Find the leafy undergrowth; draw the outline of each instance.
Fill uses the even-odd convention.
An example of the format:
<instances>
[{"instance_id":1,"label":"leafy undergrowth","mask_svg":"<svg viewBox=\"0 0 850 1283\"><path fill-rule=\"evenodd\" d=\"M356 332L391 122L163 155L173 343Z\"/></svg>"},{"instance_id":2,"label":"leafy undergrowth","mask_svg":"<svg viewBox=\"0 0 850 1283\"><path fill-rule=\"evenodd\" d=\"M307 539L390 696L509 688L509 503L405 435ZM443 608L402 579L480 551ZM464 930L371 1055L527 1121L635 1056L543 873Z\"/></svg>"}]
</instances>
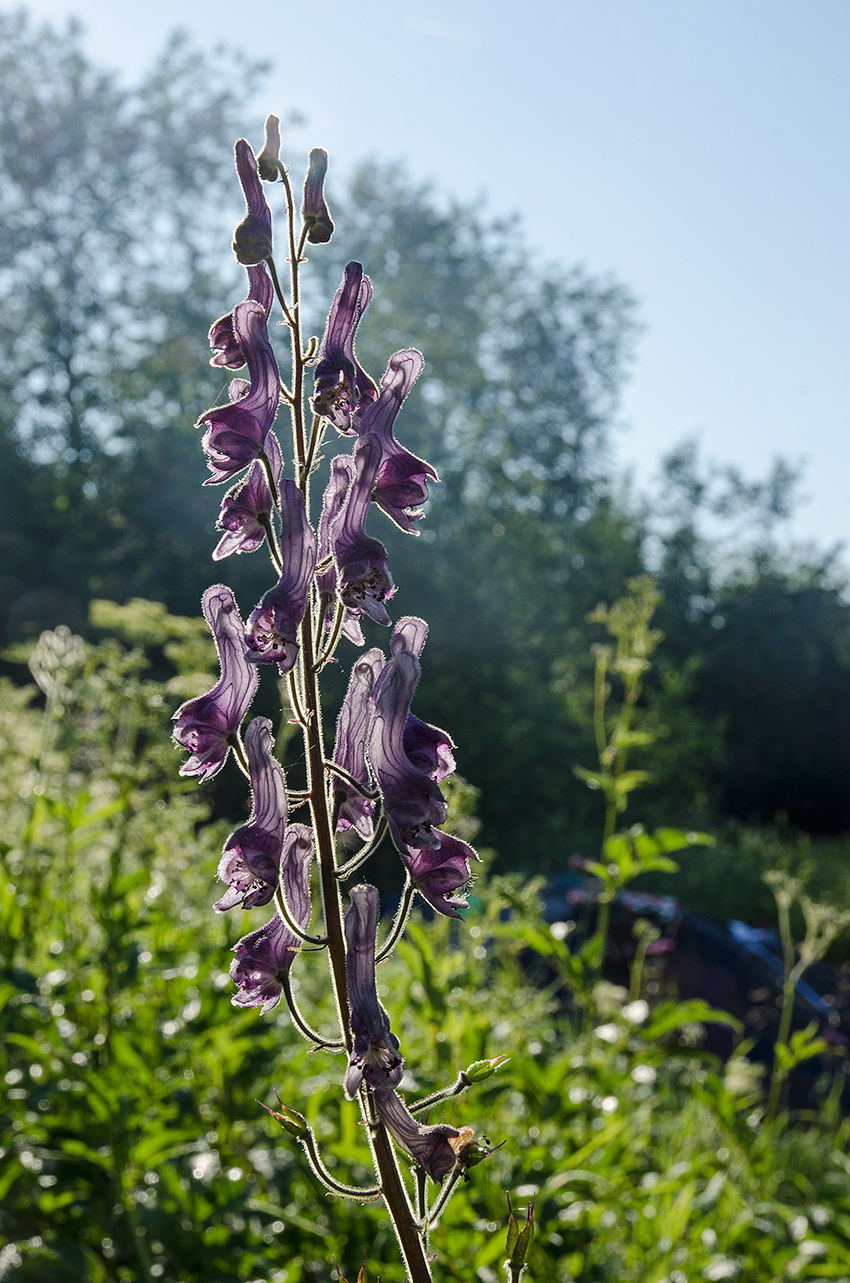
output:
<instances>
[{"instance_id":1,"label":"leafy undergrowth","mask_svg":"<svg viewBox=\"0 0 850 1283\"><path fill-rule=\"evenodd\" d=\"M230 1006L229 950L247 923L210 912L223 831L178 780L165 732L174 691L146 678L144 656L111 643L80 648L62 634L41 668L44 708L27 692L0 686L0 746L3 752L0 912L0 1063L7 1101L0 1145L0 1280L87 1283L116 1280L216 1283L326 1279L356 1274L365 1252L369 1277L397 1283L403 1278L390 1228L379 1206L329 1200L317 1185L297 1145L255 1102L274 1103L274 1088L314 1126L327 1166L345 1183L369 1185L373 1176L357 1107L342 1098L343 1058L308 1050L279 1009L266 1017ZM439 1107L446 1122L473 1126L500 1147L470 1174L432 1235L435 1278L488 1282L502 1277L509 1191L516 1209L536 1196L530 1274L557 1282L691 1283L695 1280L850 1280L850 1164L844 1154L850 1128L839 1116L830 1064L824 1063L820 1109L801 1117L764 1121L765 1085L742 1055L721 1066L699 1050L706 1007L667 999L651 1009L641 996L597 984L592 1007L568 1002L575 971L565 944L540 918L535 886L494 878L464 924L416 922L378 975L406 1060L408 1100L448 1084L463 1066L486 1057L511 1056L495 1077ZM298 1000L314 1025L334 1027L323 954L310 952L297 960Z\"/></svg>"}]
</instances>

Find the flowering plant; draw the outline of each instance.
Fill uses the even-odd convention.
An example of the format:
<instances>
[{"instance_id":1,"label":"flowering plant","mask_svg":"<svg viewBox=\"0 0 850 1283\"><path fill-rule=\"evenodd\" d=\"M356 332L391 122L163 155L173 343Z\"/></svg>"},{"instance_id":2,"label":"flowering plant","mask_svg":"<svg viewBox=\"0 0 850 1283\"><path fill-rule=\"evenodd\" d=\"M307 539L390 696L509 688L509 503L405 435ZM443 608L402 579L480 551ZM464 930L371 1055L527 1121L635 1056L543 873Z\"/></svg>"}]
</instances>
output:
<instances>
[{"instance_id":1,"label":"flowering plant","mask_svg":"<svg viewBox=\"0 0 850 1283\"><path fill-rule=\"evenodd\" d=\"M299 1032L323 1052L348 1058L338 1077L347 1099L359 1101L377 1176L373 1187L348 1186L329 1173L305 1117L284 1103L269 1112L301 1143L316 1177L336 1195L362 1201L385 1200L412 1283L429 1279L428 1236L462 1177L492 1151L471 1127L421 1121L433 1106L494 1074L504 1057L475 1063L450 1086L410 1105L402 1098L404 1060L388 1014L377 997L376 966L394 950L418 894L436 913L459 919L476 852L444 829L448 808L439 784L455 769L454 745L448 734L411 713L428 625L412 615L393 621L387 607L395 592L384 545L366 531L367 516L377 506L400 529L415 536L435 470L396 439L394 421L423 367L423 356L413 348L392 353L378 385L359 364L355 351L356 330L373 293L360 263L349 263L333 300L321 344L302 336L300 272L305 245L328 242L334 226L322 191L328 156L320 148L311 151L299 221L288 170L280 158L279 120L269 116L264 147L256 157L245 139L234 150L247 213L234 232L233 250L247 273L247 296L209 329L213 365L248 374L231 379L228 402L200 416L210 485L236 481L222 501L214 560L267 548L276 580L244 621L230 589L218 583L204 592L203 610L219 651L221 678L208 693L183 704L174 715L174 739L190 753L180 773L209 780L233 757L251 784L251 816L225 842L217 873L225 889L214 911L271 906L271 919L235 945L233 1004L268 1011L284 1001ZM267 717L255 717L242 729L258 685L259 666L272 667L286 680L294 719L303 736L307 778L304 790L289 789ZM339 1038L331 1041L314 1031L293 996L292 965L304 947L326 953L339 1023ZM331 755L324 746L320 680L342 644L364 647L363 617L390 630L389 646L356 651ZM393 924L379 946L380 897L377 888L364 882L350 887L345 911L342 892L387 835L399 856L405 880ZM284 291L275 265L272 219L266 184L283 185L288 291ZM329 428L354 447L332 458L317 521L311 522L311 490ZM290 382L282 380L267 328L276 299L290 336ZM290 412L292 477L274 427L281 404ZM405 1183L392 1141L412 1163L413 1189ZM314 869L321 924L315 927ZM312 365L313 387L308 409L307 370ZM307 807L309 824L290 817ZM441 1187L432 1202L428 1183Z\"/></svg>"}]
</instances>

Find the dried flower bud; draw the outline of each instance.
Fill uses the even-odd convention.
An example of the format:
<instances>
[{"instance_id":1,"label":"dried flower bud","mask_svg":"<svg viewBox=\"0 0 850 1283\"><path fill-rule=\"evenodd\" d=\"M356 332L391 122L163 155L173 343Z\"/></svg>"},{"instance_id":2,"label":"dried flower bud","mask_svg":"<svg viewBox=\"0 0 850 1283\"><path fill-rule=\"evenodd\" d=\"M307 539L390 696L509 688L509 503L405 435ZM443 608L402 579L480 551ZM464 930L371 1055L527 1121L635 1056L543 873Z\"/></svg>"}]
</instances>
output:
<instances>
[{"instance_id":1,"label":"dried flower bud","mask_svg":"<svg viewBox=\"0 0 850 1283\"><path fill-rule=\"evenodd\" d=\"M315 148L310 151L308 171L305 180L302 210L302 217L307 228L307 239L311 244L327 243L330 239L335 228L323 195L323 184L327 169L328 159L327 152L321 148Z\"/></svg>"},{"instance_id":2,"label":"dried flower bud","mask_svg":"<svg viewBox=\"0 0 850 1283\"><path fill-rule=\"evenodd\" d=\"M267 118L265 124L265 135L264 146L256 158L260 178L266 181L273 182L280 178L279 162L280 144L280 121L278 116L271 114Z\"/></svg>"},{"instance_id":3,"label":"dried flower bud","mask_svg":"<svg viewBox=\"0 0 850 1283\"><path fill-rule=\"evenodd\" d=\"M456 1137L449 1138L448 1142L455 1154L457 1163L464 1171L465 1176L471 1167L476 1166L504 1143L504 1141L498 1146L490 1146L487 1137L482 1137L480 1141L476 1140L474 1129L469 1126L463 1126Z\"/></svg>"}]
</instances>

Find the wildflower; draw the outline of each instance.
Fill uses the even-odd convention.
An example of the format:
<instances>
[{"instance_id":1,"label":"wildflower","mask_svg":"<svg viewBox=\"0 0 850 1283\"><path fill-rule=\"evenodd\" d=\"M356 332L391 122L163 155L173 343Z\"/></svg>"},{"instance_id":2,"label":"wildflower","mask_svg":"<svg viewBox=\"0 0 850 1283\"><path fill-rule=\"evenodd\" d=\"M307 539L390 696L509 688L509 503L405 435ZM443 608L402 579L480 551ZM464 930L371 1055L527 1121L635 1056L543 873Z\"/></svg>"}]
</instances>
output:
<instances>
[{"instance_id":1,"label":"wildflower","mask_svg":"<svg viewBox=\"0 0 850 1283\"><path fill-rule=\"evenodd\" d=\"M271 722L266 717L256 717L249 724L245 738L252 792L252 809L247 823L236 830L225 843L218 869L218 878L228 885L228 890L213 906L216 912L223 912L239 904L246 910L270 902L277 884L287 822L287 796L283 769L271 752L272 745Z\"/></svg>"},{"instance_id":2,"label":"wildflower","mask_svg":"<svg viewBox=\"0 0 850 1283\"><path fill-rule=\"evenodd\" d=\"M240 940L233 949L236 956L230 970L238 989L230 1001L237 1006L258 1006L265 1012L276 1006L280 999L284 979L288 975L301 941L276 913L270 922ZM312 843L308 829L301 825L292 825L287 833L287 841L280 875L288 906L298 927L305 930L311 917L310 887L310 864L312 857Z\"/></svg>"},{"instance_id":3,"label":"wildflower","mask_svg":"<svg viewBox=\"0 0 850 1283\"><path fill-rule=\"evenodd\" d=\"M348 688L338 719L333 761L362 785L367 786L370 781L365 755L366 736L371 708L370 697L375 682L385 660L380 649L374 648L361 655L352 667ZM338 829L354 828L363 839L368 841L373 835L372 815L375 804L341 777L333 775L333 786L338 808Z\"/></svg>"},{"instance_id":4,"label":"wildflower","mask_svg":"<svg viewBox=\"0 0 850 1283\"><path fill-rule=\"evenodd\" d=\"M375 950L379 911L379 894L376 887L366 884L353 887L350 893L351 904L345 916L345 933L347 945L347 971L353 1045L345 1078L345 1094L348 1099L354 1099L363 1080L377 1092L389 1090L399 1082L403 1073L398 1040L391 1032L388 1015L377 997L375 969Z\"/></svg>"},{"instance_id":5,"label":"wildflower","mask_svg":"<svg viewBox=\"0 0 850 1283\"><path fill-rule=\"evenodd\" d=\"M342 435L357 435L360 415L377 396L375 384L355 359L354 343L357 326L372 296L371 282L358 262L350 262L345 268L342 281L334 297L327 321L315 368L313 407L315 413L328 419Z\"/></svg>"},{"instance_id":6,"label":"wildflower","mask_svg":"<svg viewBox=\"0 0 850 1283\"><path fill-rule=\"evenodd\" d=\"M213 560L220 560L234 554L253 552L262 544L270 527L274 504L264 464L259 460L254 460L246 477L224 495L216 527L224 532L212 554ZM269 432L264 448L276 487L279 486L282 463L281 451L274 432Z\"/></svg>"},{"instance_id":7,"label":"wildflower","mask_svg":"<svg viewBox=\"0 0 850 1283\"><path fill-rule=\"evenodd\" d=\"M265 133L263 149L256 156L258 174L261 179L271 182L276 181L280 176L280 121L278 116L270 113L265 122Z\"/></svg>"},{"instance_id":8,"label":"wildflower","mask_svg":"<svg viewBox=\"0 0 850 1283\"><path fill-rule=\"evenodd\" d=\"M462 1135L457 1129L446 1124L428 1126L419 1124L406 1108L395 1090L375 1093L374 1102L379 1116L398 1145L418 1163L435 1183L440 1183L446 1174L454 1168L457 1156L451 1142Z\"/></svg>"},{"instance_id":9,"label":"wildflower","mask_svg":"<svg viewBox=\"0 0 850 1283\"><path fill-rule=\"evenodd\" d=\"M246 215L234 231L232 247L238 261L246 266L257 264L270 257L273 249L271 212L264 194L258 171L258 164L246 139L240 139L235 146L236 169L246 202Z\"/></svg>"},{"instance_id":10,"label":"wildflower","mask_svg":"<svg viewBox=\"0 0 850 1283\"><path fill-rule=\"evenodd\" d=\"M338 574L338 589L342 602L358 616L364 611L377 622L387 626L392 622L382 602L394 595L395 587L389 573L386 550L381 543L365 534L365 523L374 479L380 460L380 447L375 436L365 435L357 441L354 456L354 474L341 511L330 527L330 539Z\"/></svg>"},{"instance_id":11,"label":"wildflower","mask_svg":"<svg viewBox=\"0 0 850 1283\"><path fill-rule=\"evenodd\" d=\"M246 362L245 354L234 328L234 316L233 311L214 322L209 331L208 338L213 355L210 360L210 365L230 369L240 369ZM254 301L262 307L267 321L270 315L273 299L273 285L264 262L246 267L248 279L248 290L245 301Z\"/></svg>"},{"instance_id":12,"label":"wildflower","mask_svg":"<svg viewBox=\"0 0 850 1283\"><path fill-rule=\"evenodd\" d=\"M431 835L438 840L438 848L425 847L420 849L396 845L413 884L421 895L438 912L450 917L461 918L459 910L468 908L468 900L450 894L468 883L471 877L470 860L481 860L473 848L461 840L442 832L435 832Z\"/></svg>"},{"instance_id":13,"label":"wildflower","mask_svg":"<svg viewBox=\"0 0 850 1283\"><path fill-rule=\"evenodd\" d=\"M419 680L420 668L418 657L409 650L401 650L383 668L372 693L373 715L368 738L369 758L379 786L393 841L402 855L411 858L413 849L429 848L439 852L442 836L433 831L446 821L447 807L441 792L430 776L412 764L404 751L403 739L411 699Z\"/></svg>"},{"instance_id":14,"label":"wildflower","mask_svg":"<svg viewBox=\"0 0 850 1283\"><path fill-rule=\"evenodd\" d=\"M260 303L250 299L237 305L233 313L234 334L244 354L250 376L248 381L238 378L232 380L229 389L230 401L227 405L213 407L202 414L197 425L206 427L202 442L212 476L206 479L205 485L218 484L229 479L258 457L263 448L277 412L280 394L280 376L268 336L265 311Z\"/></svg>"},{"instance_id":15,"label":"wildflower","mask_svg":"<svg viewBox=\"0 0 850 1283\"><path fill-rule=\"evenodd\" d=\"M213 777L221 770L258 686L257 672L245 660L245 631L231 590L223 585L213 585L204 592L202 600L203 611L216 643L221 669L220 680L208 693L184 703L173 715L175 741L192 754L180 769L180 774L198 776L202 781Z\"/></svg>"},{"instance_id":16,"label":"wildflower","mask_svg":"<svg viewBox=\"0 0 850 1283\"><path fill-rule=\"evenodd\" d=\"M399 528L409 533L418 534L414 524L425 515L416 507L429 499L427 479L439 480L437 473L431 465L415 456L399 444L393 434L394 421L402 404L422 370L424 362L421 353L414 349L398 351L391 357L381 382L379 395L360 416L360 434L373 433L380 442L382 457L374 482L374 501Z\"/></svg>"},{"instance_id":17,"label":"wildflower","mask_svg":"<svg viewBox=\"0 0 850 1283\"><path fill-rule=\"evenodd\" d=\"M280 485L281 521L281 575L277 584L267 592L252 612L246 627L247 658L253 663L277 663L282 676L294 667L299 648L297 634L307 606L309 591L316 563L316 538L307 516L304 496L293 481L286 479Z\"/></svg>"},{"instance_id":18,"label":"wildflower","mask_svg":"<svg viewBox=\"0 0 850 1283\"><path fill-rule=\"evenodd\" d=\"M321 148L313 148L309 155L309 164L304 187L302 210L302 218L307 229L307 239L311 244L325 243L330 240L334 229L334 225L324 198L323 186L328 164L327 152Z\"/></svg>"}]
</instances>

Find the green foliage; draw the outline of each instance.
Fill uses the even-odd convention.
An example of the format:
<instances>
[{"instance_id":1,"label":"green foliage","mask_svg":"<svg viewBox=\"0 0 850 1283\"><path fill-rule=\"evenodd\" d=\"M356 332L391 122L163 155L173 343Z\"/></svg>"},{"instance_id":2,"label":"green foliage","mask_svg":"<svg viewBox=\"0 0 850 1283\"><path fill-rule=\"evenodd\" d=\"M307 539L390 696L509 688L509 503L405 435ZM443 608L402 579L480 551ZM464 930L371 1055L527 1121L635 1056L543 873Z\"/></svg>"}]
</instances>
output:
<instances>
[{"instance_id":1,"label":"green foliage","mask_svg":"<svg viewBox=\"0 0 850 1283\"><path fill-rule=\"evenodd\" d=\"M148 679L144 652L109 639L92 647L64 632L43 638L32 661L42 692L0 685L0 745L8 767L2 779L0 1050L8 1104L0 1146L0 1256L6 1280L28 1280L280 1280L332 1279L332 1254L346 1277L355 1277L365 1254L368 1276L402 1283L391 1232L379 1208L317 1201L313 1177L296 1141L258 1106L280 1086L288 1109L304 1115L335 1178L357 1186L372 1179L356 1106L341 1099L342 1058L308 1051L279 1010L267 1017L231 1007L227 950L246 926L210 913L222 831L174 776L165 683ZM497 1278L507 1254L504 1191L510 1191L520 1227L533 1196L535 1233L526 1258L531 1279L637 1281L684 1278L840 1278L850 1275L850 1172L846 1130L830 1101L800 1129L780 1111L770 1126L763 1121L759 1083L739 1056L724 1071L698 1051L700 1025L722 1018L704 1005L665 998L651 1010L641 994L609 988L586 1032L578 1031L563 998L577 983L566 942L540 918L535 884L495 878L469 922L412 923L409 936L379 969L379 984L402 1014L398 1034L417 1077L404 1080L408 1102L445 1086L466 1066L506 1055L511 1059L438 1109L448 1123L481 1126L502 1147L474 1169L431 1237L437 1268L446 1279ZM307 953L295 965L300 999L328 1032L335 1020L324 967ZM663 858L689 835L663 830L611 848L620 858ZM821 1054L805 1034L788 1054ZM157 639L180 631L179 621L165 624Z\"/></svg>"}]
</instances>

